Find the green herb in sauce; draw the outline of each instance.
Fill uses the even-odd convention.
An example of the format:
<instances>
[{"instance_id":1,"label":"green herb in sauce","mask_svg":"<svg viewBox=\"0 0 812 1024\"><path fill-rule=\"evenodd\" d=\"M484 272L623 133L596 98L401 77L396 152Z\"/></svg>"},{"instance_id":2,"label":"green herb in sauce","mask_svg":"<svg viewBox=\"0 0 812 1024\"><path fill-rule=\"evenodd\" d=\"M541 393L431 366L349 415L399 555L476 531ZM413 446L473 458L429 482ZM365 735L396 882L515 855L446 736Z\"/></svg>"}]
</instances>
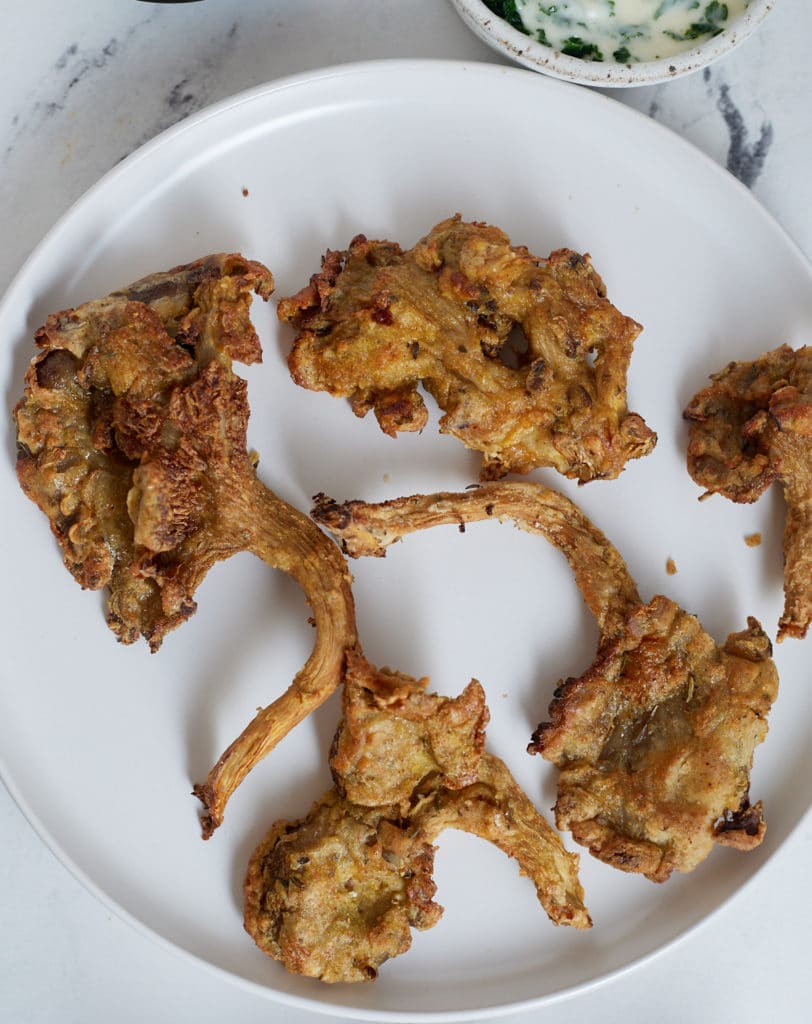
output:
<instances>
[{"instance_id":1,"label":"green herb in sauce","mask_svg":"<svg viewBox=\"0 0 812 1024\"><path fill-rule=\"evenodd\" d=\"M705 7L704 20L693 22L689 25L684 34L680 34L669 31L665 34L676 40L693 40L698 39L706 35L713 36L720 34L724 28L724 22L728 20L729 9L727 4L714 0Z\"/></svg>"},{"instance_id":2,"label":"green herb in sauce","mask_svg":"<svg viewBox=\"0 0 812 1024\"><path fill-rule=\"evenodd\" d=\"M517 10L516 4L516 0L485 0L486 4L493 12L506 21L513 27L527 34L520 15Z\"/></svg>"},{"instance_id":3,"label":"green herb in sauce","mask_svg":"<svg viewBox=\"0 0 812 1024\"><path fill-rule=\"evenodd\" d=\"M582 60L595 61L613 60L625 64L668 57L687 49L697 42L717 35L725 29L728 23L746 10L749 0L632 0L559 0L553 3L542 0L484 0L487 6L515 28L545 45Z\"/></svg>"},{"instance_id":4,"label":"green herb in sauce","mask_svg":"<svg viewBox=\"0 0 812 1024\"><path fill-rule=\"evenodd\" d=\"M564 40L561 46L562 52L571 56L586 60L597 61L603 61L603 56L599 48L593 43L586 42L578 36L573 36Z\"/></svg>"}]
</instances>

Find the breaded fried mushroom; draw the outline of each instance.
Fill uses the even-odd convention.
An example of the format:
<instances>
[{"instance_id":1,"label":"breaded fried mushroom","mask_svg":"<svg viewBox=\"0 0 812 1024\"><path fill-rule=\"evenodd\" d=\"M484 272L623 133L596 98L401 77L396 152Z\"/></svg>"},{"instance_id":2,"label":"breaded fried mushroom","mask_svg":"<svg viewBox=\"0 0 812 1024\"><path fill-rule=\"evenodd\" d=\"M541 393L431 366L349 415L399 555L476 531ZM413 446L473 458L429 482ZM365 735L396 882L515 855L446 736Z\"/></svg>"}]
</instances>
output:
<instances>
[{"instance_id":1,"label":"breaded fried mushroom","mask_svg":"<svg viewBox=\"0 0 812 1024\"><path fill-rule=\"evenodd\" d=\"M349 656L342 715L330 758L335 784L300 822L276 822L251 857L245 883L245 926L260 948L291 971L330 982L373 980L383 962L406 951L411 946L411 928L428 929L438 922L443 908L432 900L437 889L432 877L436 838L447 828L461 829L492 842L518 862L521 872L533 881L540 902L553 922L583 929L590 926L577 873L578 858L564 850L558 836L523 793L502 761L483 751L488 714L482 688L474 679L457 699L424 693L428 681L372 666L356 652Z\"/></svg>"},{"instance_id":2,"label":"breaded fried mushroom","mask_svg":"<svg viewBox=\"0 0 812 1024\"><path fill-rule=\"evenodd\" d=\"M603 283L587 257L563 248L542 259L511 243L500 229L479 223L465 223L457 216L440 223L408 252L396 244L357 236L345 252L327 251L321 269L300 292L279 302L278 315L299 331L289 357L291 376L300 386L348 398L358 417L373 409L382 430L393 437L400 431L420 431L427 423L427 411L417 386L421 383L445 412L439 428L483 455L482 479L493 479L547 465L581 482L618 476L627 461L650 453L657 439L640 416L626 409L626 378L633 345L641 327L609 303Z\"/></svg>"},{"instance_id":3,"label":"breaded fried mushroom","mask_svg":"<svg viewBox=\"0 0 812 1024\"><path fill-rule=\"evenodd\" d=\"M194 593L213 564L245 549L296 578L305 592L318 630L313 653L284 695L262 710L197 791L207 808L206 833L219 825L227 798L251 766L333 691L341 678L346 650L357 642L348 568L336 547L305 517L259 482L245 439L249 412L246 383L232 372L232 358L249 364L261 361L261 347L249 316L252 292L269 299L274 281L266 267L235 254L215 255L151 276L99 300L51 316L35 336L40 351L27 370L25 393L15 409L18 437L17 473L24 491L48 517L68 568L83 588L109 590L107 623L123 644L144 637L155 652L167 634L195 612Z\"/></svg>"},{"instance_id":4,"label":"breaded fried mushroom","mask_svg":"<svg viewBox=\"0 0 812 1024\"><path fill-rule=\"evenodd\" d=\"M330 757L331 770L339 792L353 803L369 806L397 805L406 816L416 787L428 776L437 776L436 783L444 788L457 789L476 781L478 768L484 749L488 713L482 686L473 679L458 698L448 698L424 692L429 682L425 677L419 680L388 668L378 669L357 652L351 652L347 659L347 670L342 695L342 718L334 739Z\"/></svg>"},{"instance_id":5,"label":"breaded fried mushroom","mask_svg":"<svg viewBox=\"0 0 812 1024\"><path fill-rule=\"evenodd\" d=\"M489 518L512 521L521 529L544 536L565 554L586 602L598 620L602 639L594 662L586 672L559 685L550 708L550 719L535 730L528 751L541 754L560 768L555 822L598 858L622 870L641 873L653 881L665 881L674 870L691 871L717 843L747 850L760 844L765 830L761 804L749 805L749 781L754 749L766 736L768 712L776 696L778 681L768 638L754 618L720 648L696 620L664 596L644 605L619 553L574 504L560 494L532 484L487 484L462 494L417 495L378 504L350 502L341 505L321 495L312 514L338 538L349 555L383 555L388 546L410 532L441 524L464 524Z\"/></svg>"},{"instance_id":6,"label":"breaded fried mushroom","mask_svg":"<svg viewBox=\"0 0 812 1024\"><path fill-rule=\"evenodd\" d=\"M760 845L766 830L762 804L749 805L749 778L754 748L766 738L768 713L778 691L770 641L755 619L749 617L746 631L732 634L720 648L695 619L664 596L633 609L620 635L602 639L595 661L583 675L560 684L550 707L550 720L537 728L528 749L555 763L560 771L555 823L601 860L625 871L641 873L654 882L666 881L673 871L690 872L708 855L716 842L746 851Z\"/></svg>"},{"instance_id":7,"label":"breaded fried mushroom","mask_svg":"<svg viewBox=\"0 0 812 1024\"><path fill-rule=\"evenodd\" d=\"M696 483L705 488L705 495L719 493L737 503L755 502L774 480L781 484L788 509L783 541L785 606L778 625L778 641L787 637L804 638L812 621L812 348L805 346L795 350L786 344L749 362L733 362L711 378L712 383L693 398L683 414L691 423L687 457L688 471Z\"/></svg>"},{"instance_id":8,"label":"breaded fried mushroom","mask_svg":"<svg viewBox=\"0 0 812 1024\"><path fill-rule=\"evenodd\" d=\"M503 762L485 751L485 729L489 718L483 687L473 679L458 698L424 693L429 681L372 666L357 651L348 654L341 720L333 745L331 767L338 792L360 805L396 805L400 815L421 824L432 839L446 828L456 828L488 840L518 861L522 873L533 880L539 900L552 921L586 928L590 921L583 907L583 892L577 878L577 858L565 851L557 835L518 786Z\"/></svg>"},{"instance_id":9,"label":"breaded fried mushroom","mask_svg":"<svg viewBox=\"0 0 812 1024\"><path fill-rule=\"evenodd\" d=\"M295 822L277 821L251 856L244 886L244 927L262 951L295 973L329 982L351 982L375 980L381 963L406 951L411 947L411 928L425 929L437 924L443 909L432 900L436 889L432 876L435 850L423 831L388 815L385 809L353 805L332 789L316 802L307 817Z\"/></svg>"}]
</instances>

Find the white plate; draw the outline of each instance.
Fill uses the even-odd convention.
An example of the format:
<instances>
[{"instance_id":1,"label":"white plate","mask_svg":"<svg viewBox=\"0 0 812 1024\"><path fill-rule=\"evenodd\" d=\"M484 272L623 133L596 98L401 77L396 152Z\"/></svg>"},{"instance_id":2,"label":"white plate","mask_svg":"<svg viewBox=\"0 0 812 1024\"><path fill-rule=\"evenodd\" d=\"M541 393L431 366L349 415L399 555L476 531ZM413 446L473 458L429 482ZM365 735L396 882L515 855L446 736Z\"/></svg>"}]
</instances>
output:
<instances>
[{"instance_id":1,"label":"white plate","mask_svg":"<svg viewBox=\"0 0 812 1024\"><path fill-rule=\"evenodd\" d=\"M272 267L280 296L304 285L326 247L343 247L357 231L410 244L450 212L495 223L539 255L562 245L591 253L616 305L646 325L631 363L630 402L661 435L654 455L630 466L618 481L577 488L547 470L534 477L574 495L625 555L644 595L663 591L695 613L719 640L755 613L773 634L781 606L780 501L775 494L748 508L717 499L701 504L684 468L682 407L715 368L785 341L808 342L812 317L811 268L740 184L670 133L606 98L521 71L484 65L397 62L344 67L263 87L185 121L117 167L67 214L22 269L0 311L7 405L18 397L34 330L50 312L90 299L145 274L215 251L240 250ZM789 641L776 650L783 683L767 743L757 751L752 793L765 801L769 828L764 847L748 856L720 849L692 875L658 886L582 857L582 876L595 925L590 934L552 928L514 864L483 842L450 832L441 838L436 877L446 916L368 986L328 986L294 977L258 952L241 927L240 883L250 851L273 819L300 816L330 783L325 757L338 712L335 697L282 743L239 789L215 838L201 843L191 788L254 712L281 691L308 654L307 611L295 584L245 555L215 568L198 593L200 612L151 657L144 646L120 647L105 627L100 596L81 592L63 567L44 518L20 493L13 473L14 437L6 417L0 487L5 528L0 567L4 652L0 690L2 775L35 827L69 867L109 904L162 941L277 999L320 1011L378 1020L448 1019L487 1015L548 1000L626 968L683 934L737 890L781 844L810 802L810 693L803 642ZM596 632L560 555L542 541L497 524L482 524L462 536L452 527L412 537L379 560L354 563L360 626L370 658L431 679L439 691L456 694L473 675L485 683L492 714L488 740L542 808L554 803L555 772L523 749L560 676L580 673L593 658ZM380 498L420 490L462 487L475 478L477 459L432 427L392 441L337 400L295 388L283 363L292 334L276 323L273 304L254 307L267 358L247 374L253 411L248 440L262 453L261 476L284 497L305 509L319 489L339 498ZM742 536L761 530L766 543L750 550ZM665 574L669 555L680 572Z\"/></svg>"}]
</instances>

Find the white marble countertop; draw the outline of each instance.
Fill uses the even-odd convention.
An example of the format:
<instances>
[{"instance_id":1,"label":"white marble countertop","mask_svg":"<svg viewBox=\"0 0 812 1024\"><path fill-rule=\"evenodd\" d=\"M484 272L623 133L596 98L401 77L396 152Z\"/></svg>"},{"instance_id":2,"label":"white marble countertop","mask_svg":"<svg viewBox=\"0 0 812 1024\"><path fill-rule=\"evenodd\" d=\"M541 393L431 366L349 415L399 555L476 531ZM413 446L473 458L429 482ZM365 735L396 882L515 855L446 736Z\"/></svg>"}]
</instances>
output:
<instances>
[{"instance_id":1,"label":"white marble countertop","mask_svg":"<svg viewBox=\"0 0 812 1024\"><path fill-rule=\"evenodd\" d=\"M81 193L116 162L163 129L209 103L272 78L334 63L384 57L440 57L473 60L497 59L466 30L445 0L212 0L168 6L130 0L43 0L27 5L5 0L0 124L4 129L0 198L4 227L0 266L0 292L47 229ZM278 1006L161 949L125 925L84 890L41 843L4 789L0 786L0 949L0 1022L129 1022L314 1021L315 1017ZM656 1020L662 1022L809 1020L805 991L812 904L807 878L812 845L812 820L809 815L748 888L694 934L642 966L591 991L513 1019L519 1022ZM682 134L742 179L812 258L812 116L812 70L806 54L812 33L812 6L805 0L781 0L759 32L735 53L708 71L674 83L614 94Z\"/></svg>"}]
</instances>

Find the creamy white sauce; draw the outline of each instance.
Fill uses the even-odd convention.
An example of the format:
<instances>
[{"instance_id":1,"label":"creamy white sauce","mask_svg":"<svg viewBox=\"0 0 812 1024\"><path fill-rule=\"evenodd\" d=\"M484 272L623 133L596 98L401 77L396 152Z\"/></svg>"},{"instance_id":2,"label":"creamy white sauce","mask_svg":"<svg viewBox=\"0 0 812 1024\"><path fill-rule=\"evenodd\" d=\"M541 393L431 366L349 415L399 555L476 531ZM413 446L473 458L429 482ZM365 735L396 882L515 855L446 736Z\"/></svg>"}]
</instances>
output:
<instances>
[{"instance_id":1,"label":"creamy white sauce","mask_svg":"<svg viewBox=\"0 0 812 1024\"><path fill-rule=\"evenodd\" d=\"M748 7L749 0L726 0L722 3L705 0L548 0L515 0L516 9L528 34L558 50L584 59L626 63L668 57L695 46L722 30Z\"/></svg>"}]
</instances>

